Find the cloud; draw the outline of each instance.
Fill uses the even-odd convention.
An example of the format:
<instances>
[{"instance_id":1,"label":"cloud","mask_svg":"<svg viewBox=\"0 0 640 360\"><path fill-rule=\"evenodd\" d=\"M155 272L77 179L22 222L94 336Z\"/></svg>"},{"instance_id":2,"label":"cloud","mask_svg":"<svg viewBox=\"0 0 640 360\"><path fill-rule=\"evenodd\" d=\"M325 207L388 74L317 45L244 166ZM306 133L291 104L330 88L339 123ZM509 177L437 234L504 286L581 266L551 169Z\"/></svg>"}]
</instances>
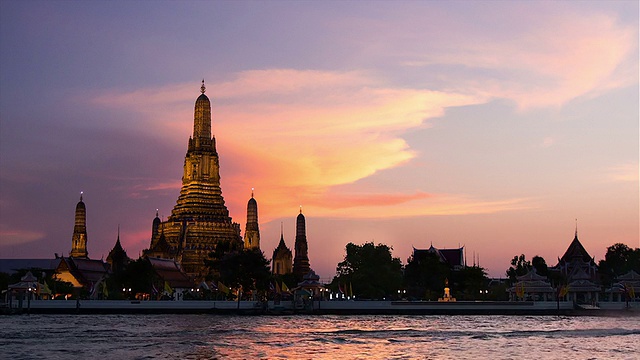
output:
<instances>
[{"instance_id":1,"label":"cloud","mask_svg":"<svg viewBox=\"0 0 640 360\"><path fill-rule=\"evenodd\" d=\"M629 163L621 164L614 166L610 167L606 172L610 181L619 182L638 182L640 177L639 176L639 166L637 162L635 163Z\"/></svg>"},{"instance_id":2,"label":"cloud","mask_svg":"<svg viewBox=\"0 0 640 360\"><path fill-rule=\"evenodd\" d=\"M0 242L2 246L11 246L30 243L44 238L45 234L41 232L27 230L21 229L9 229L3 224L0 230Z\"/></svg>"},{"instance_id":3,"label":"cloud","mask_svg":"<svg viewBox=\"0 0 640 360\"><path fill-rule=\"evenodd\" d=\"M273 69L241 72L230 81L207 84L207 94L212 102L213 129L221 159L222 186L228 199L248 199L248 189L255 187L263 204L267 204L273 217L288 214L300 204L314 204L329 210L338 207L357 207L377 202L388 205L428 198L425 193L405 194L370 194L366 196L335 197L330 190L335 186L350 184L384 170L404 165L417 155L400 136L412 129L426 127L424 120L444 115L445 108L482 103L485 99L463 94L386 86L374 76L365 72L304 71L288 69ZM152 121L155 133L185 143L187 138L175 133L176 125L192 130L192 114L182 116L179 122L174 117L184 112L184 103L193 104L198 88L197 84L169 86L125 92L110 91L94 98L94 104L104 107L124 109L141 114L141 120L128 126L147 127ZM153 192L175 187L175 182L134 189L133 196L144 197Z\"/></svg>"},{"instance_id":4,"label":"cloud","mask_svg":"<svg viewBox=\"0 0 640 360\"><path fill-rule=\"evenodd\" d=\"M555 140L553 137L549 136L546 137L545 137L539 145L539 147L544 148L548 148L554 145L555 141Z\"/></svg>"},{"instance_id":5,"label":"cloud","mask_svg":"<svg viewBox=\"0 0 640 360\"><path fill-rule=\"evenodd\" d=\"M520 24L510 24L509 31L502 33L492 33L488 31L469 31L463 27L448 35L450 43L439 43L427 53L415 52L404 55L402 65L409 67L420 67L440 65L453 69L440 72L440 76L448 79L447 83L458 91L495 98L502 98L514 100L520 110L543 107L556 107L582 96L593 97L609 90L635 84L638 80L637 47L637 26L623 26L612 15L582 12L578 17L574 11L556 7L552 11L536 6L536 10L526 7L519 10L531 12L517 14ZM494 19L498 29L505 19ZM498 14L487 14L489 21Z\"/></svg>"}]
</instances>

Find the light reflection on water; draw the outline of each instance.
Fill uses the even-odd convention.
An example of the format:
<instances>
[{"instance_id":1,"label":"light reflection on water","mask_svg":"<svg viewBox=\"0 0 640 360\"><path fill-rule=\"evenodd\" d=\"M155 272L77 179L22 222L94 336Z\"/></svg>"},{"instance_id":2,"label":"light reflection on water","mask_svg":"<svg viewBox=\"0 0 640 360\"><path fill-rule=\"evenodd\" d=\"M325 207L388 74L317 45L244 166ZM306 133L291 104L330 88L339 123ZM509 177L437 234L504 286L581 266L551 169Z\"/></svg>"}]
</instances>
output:
<instances>
[{"instance_id":1,"label":"light reflection on water","mask_svg":"<svg viewBox=\"0 0 640 360\"><path fill-rule=\"evenodd\" d=\"M120 359L337 359L421 359L515 359L551 359L564 358L587 359L640 359L640 317L478 316L234 316L212 315L23 315L0 317L0 359L87 359L93 357Z\"/></svg>"}]
</instances>

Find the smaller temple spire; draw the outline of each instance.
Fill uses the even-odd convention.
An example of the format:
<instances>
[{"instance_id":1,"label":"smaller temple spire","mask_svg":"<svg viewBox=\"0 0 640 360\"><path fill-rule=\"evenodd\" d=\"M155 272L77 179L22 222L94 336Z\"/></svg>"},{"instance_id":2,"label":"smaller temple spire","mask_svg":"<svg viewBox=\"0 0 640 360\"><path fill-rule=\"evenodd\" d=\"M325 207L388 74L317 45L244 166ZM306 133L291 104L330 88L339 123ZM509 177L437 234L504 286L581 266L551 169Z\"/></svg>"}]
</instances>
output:
<instances>
[{"instance_id":1,"label":"smaller temple spire","mask_svg":"<svg viewBox=\"0 0 640 360\"><path fill-rule=\"evenodd\" d=\"M251 191L251 198L254 198L254 189L252 186Z\"/></svg>"},{"instance_id":2,"label":"smaller temple spire","mask_svg":"<svg viewBox=\"0 0 640 360\"><path fill-rule=\"evenodd\" d=\"M302 214L302 205L300 205L300 212L298 213Z\"/></svg>"},{"instance_id":3,"label":"smaller temple spire","mask_svg":"<svg viewBox=\"0 0 640 360\"><path fill-rule=\"evenodd\" d=\"M205 84L205 80L203 78L201 87L200 89L202 94L204 94L206 90Z\"/></svg>"},{"instance_id":4,"label":"smaller temple spire","mask_svg":"<svg viewBox=\"0 0 640 360\"><path fill-rule=\"evenodd\" d=\"M577 217L575 220L575 239L579 238L578 237L578 226Z\"/></svg>"},{"instance_id":5,"label":"smaller temple spire","mask_svg":"<svg viewBox=\"0 0 640 360\"><path fill-rule=\"evenodd\" d=\"M81 191L80 194L80 200L82 203L83 199L83 191Z\"/></svg>"}]
</instances>

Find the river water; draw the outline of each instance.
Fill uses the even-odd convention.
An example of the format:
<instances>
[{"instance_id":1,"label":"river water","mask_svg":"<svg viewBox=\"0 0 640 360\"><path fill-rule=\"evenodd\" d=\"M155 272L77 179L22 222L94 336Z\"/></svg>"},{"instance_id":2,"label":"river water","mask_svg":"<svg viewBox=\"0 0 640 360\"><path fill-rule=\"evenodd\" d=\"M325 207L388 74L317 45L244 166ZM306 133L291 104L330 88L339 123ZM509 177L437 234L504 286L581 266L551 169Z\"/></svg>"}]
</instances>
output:
<instances>
[{"instance_id":1,"label":"river water","mask_svg":"<svg viewBox=\"0 0 640 360\"><path fill-rule=\"evenodd\" d=\"M0 359L297 359L611 359L640 359L640 317L490 316L241 316L219 315L16 315L0 317Z\"/></svg>"}]
</instances>

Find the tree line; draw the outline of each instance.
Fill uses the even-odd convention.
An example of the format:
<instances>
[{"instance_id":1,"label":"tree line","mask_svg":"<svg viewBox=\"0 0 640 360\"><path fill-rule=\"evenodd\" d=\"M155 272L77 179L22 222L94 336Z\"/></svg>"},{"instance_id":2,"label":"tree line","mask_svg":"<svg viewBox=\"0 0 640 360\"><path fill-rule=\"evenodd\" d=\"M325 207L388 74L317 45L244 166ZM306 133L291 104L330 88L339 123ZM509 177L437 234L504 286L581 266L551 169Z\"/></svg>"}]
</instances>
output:
<instances>
[{"instance_id":1,"label":"tree line","mask_svg":"<svg viewBox=\"0 0 640 360\"><path fill-rule=\"evenodd\" d=\"M343 298L354 298L358 300L406 299L413 300L436 300L442 296L446 282L451 289L452 295L461 300L507 300L506 289L516 281L518 276L524 275L533 269L540 275L548 277L554 287L564 281L557 272L550 271L545 259L537 255L528 261L523 253L511 259L511 265L506 271L506 281L492 281L488 277L485 269L479 266L464 266L454 269L432 252L418 257L410 256L405 264L397 257L392 256L392 246L368 242L361 245L350 243L346 244L344 260L337 264L335 276L327 286L334 294L341 294ZM222 284L226 288L238 289L234 294L228 291L221 298L234 298L238 295L244 298L268 298L274 295L274 283L292 290L302 279L296 278L293 274L275 275L270 272L269 261L259 249L231 249L221 245L214 250L205 262L209 270L206 280L211 284ZM163 293L162 282L147 259L140 258L128 263L120 272L114 273L103 284L109 299L124 299L136 293ZM632 270L640 273L640 248L633 249L624 244L618 243L607 248L606 257L597 264L601 283L605 288L611 285L617 277ZM72 292L71 284L56 280L54 274L39 272L52 289ZM6 289L8 285L17 282L26 270L10 275L0 273L0 288ZM89 296L86 289L76 295L83 297Z\"/></svg>"}]
</instances>

